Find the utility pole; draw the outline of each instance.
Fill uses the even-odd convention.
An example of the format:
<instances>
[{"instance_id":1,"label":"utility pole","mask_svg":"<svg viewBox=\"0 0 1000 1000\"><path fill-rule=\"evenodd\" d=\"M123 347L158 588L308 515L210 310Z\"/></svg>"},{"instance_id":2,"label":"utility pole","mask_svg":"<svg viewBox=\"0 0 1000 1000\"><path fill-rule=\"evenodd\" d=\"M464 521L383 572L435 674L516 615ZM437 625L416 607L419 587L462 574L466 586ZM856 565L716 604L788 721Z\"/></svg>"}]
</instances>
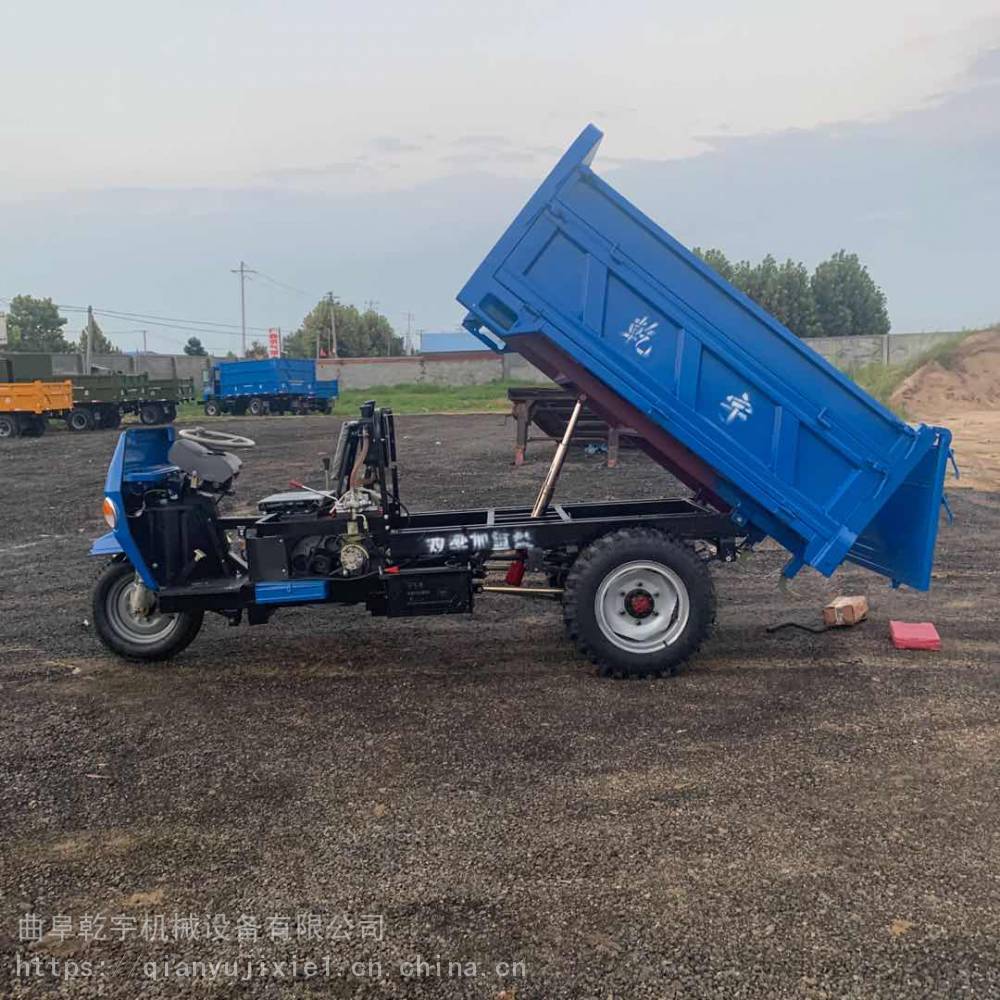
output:
<instances>
[{"instance_id":1,"label":"utility pole","mask_svg":"<svg viewBox=\"0 0 1000 1000\"><path fill-rule=\"evenodd\" d=\"M85 373L89 374L91 369L91 365L93 346L94 324L94 320L92 307L88 305L87 310L87 333L85 355Z\"/></svg>"},{"instance_id":2,"label":"utility pole","mask_svg":"<svg viewBox=\"0 0 1000 1000\"><path fill-rule=\"evenodd\" d=\"M247 349L246 326L245 297L245 287L246 275L258 273L247 267L244 261L241 260L238 269L231 269L231 273L239 274L240 280L241 318L242 340L242 352L244 357L246 357Z\"/></svg>"},{"instance_id":3,"label":"utility pole","mask_svg":"<svg viewBox=\"0 0 1000 1000\"><path fill-rule=\"evenodd\" d=\"M371 313L377 320L377 311L379 304L378 300L370 299L365 302L366 308L366 312ZM391 356L392 340L393 335L391 325L389 325L387 337L387 352L386 357Z\"/></svg>"},{"instance_id":4,"label":"utility pole","mask_svg":"<svg viewBox=\"0 0 1000 1000\"><path fill-rule=\"evenodd\" d=\"M327 298L329 310L330 334L330 351L331 357L337 358L337 348L335 318L335 309L334 305L337 298L332 292L327 292ZM319 337L317 333L317 357L319 349Z\"/></svg>"},{"instance_id":5,"label":"utility pole","mask_svg":"<svg viewBox=\"0 0 1000 1000\"><path fill-rule=\"evenodd\" d=\"M141 352L144 354L148 353L147 342L147 330L141 330L143 347Z\"/></svg>"},{"instance_id":6,"label":"utility pole","mask_svg":"<svg viewBox=\"0 0 1000 1000\"><path fill-rule=\"evenodd\" d=\"M411 340L412 336L412 322L415 317L413 313L409 311L404 313L407 322L405 340L405 352L412 352L412 344Z\"/></svg>"}]
</instances>

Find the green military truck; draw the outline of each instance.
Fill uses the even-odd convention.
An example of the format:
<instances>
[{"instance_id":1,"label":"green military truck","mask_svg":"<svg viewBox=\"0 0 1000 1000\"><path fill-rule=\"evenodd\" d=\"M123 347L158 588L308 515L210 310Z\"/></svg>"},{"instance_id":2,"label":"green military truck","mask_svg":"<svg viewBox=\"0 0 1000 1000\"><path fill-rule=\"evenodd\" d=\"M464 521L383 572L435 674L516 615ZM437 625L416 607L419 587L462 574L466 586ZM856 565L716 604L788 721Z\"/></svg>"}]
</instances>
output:
<instances>
[{"instance_id":1,"label":"green military truck","mask_svg":"<svg viewBox=\"0 0 1000 1000\"><path fill-rule=\"evenodd\" d=\"M69 430L80 432L99 428L114 428L119 426L124 415L136 415L143 424L169 423L176 419L178 404L195 399L194 380L181 378L153 379L147 373L131 374L106 371L88 374L53 374L51 356L43 354L12 354L0 355L0 381L15 382L38 380L49 382L70 378L73 384L73 406L65 418Z\"/></svg>"}]
</instances>

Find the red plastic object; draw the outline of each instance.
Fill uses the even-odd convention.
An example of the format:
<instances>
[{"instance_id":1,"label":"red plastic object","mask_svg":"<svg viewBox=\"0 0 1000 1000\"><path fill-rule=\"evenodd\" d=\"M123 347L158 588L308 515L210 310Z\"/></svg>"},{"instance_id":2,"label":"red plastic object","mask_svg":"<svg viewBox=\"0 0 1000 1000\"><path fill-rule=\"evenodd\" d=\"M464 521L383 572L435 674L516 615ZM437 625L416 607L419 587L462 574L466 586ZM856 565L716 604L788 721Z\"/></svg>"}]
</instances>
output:
<instances>
[{"instance_id":1,"label":"red plastic object","mask_svg":"<svg viewBox=\"0 0 1000 1000\"><path fill-rule=\"evenodd\" d=\"M526 568L524 559L516 559L509 566L506 576L506 584L509 586L521 586Z\"/></svg>"},{"instance_id":2,"label":"red plastic object","mask_svg":"<svg viewBox=\"0 0 1000 1000\"><path fill-rule=\"evenodd\" d=\"M935 626L931 622L912 623L890 620L889 624L891 637L895 647L903 649L932 650L941 650L941 640Z\"/></svg>"}]
</instances>

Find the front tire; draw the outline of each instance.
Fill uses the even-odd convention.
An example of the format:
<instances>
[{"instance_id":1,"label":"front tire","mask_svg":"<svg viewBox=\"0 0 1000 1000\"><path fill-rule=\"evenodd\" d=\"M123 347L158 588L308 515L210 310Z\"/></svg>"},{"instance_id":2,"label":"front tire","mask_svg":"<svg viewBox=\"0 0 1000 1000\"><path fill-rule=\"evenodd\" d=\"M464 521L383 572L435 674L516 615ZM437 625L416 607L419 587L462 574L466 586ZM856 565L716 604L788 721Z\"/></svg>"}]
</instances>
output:
<instances>
[{"instance_id":1,"label":"front tire","mask_svg":"<svg viewBox=\"0 0 1000 1000\"><path fill-rule=\"evenodd\" d=\"M128 659L147 661L163 660L174 656L190 644L199 632L203 619L203 611L186 611L167 614L159 613L155 608L146 616L133 614L129 600L136 583L136 574L131 564L120 560L109 565L98 579L93 596L93 617L96 631L103 644L117 654Z\"/></svg>"},{"instance_id":2,"label":"front tire","mask_svg":"<svg viewBox=\"0 0 1000 1000\"><path fill-rule=\"evenodd\" d=\"M206 416L213 417L219 416L221 412L221 408L219 404L216 400L210 399L204 403L204 411Z\"/></svg>"},{"instance_id":3,"label":"front tire","mask_svg":"<svg viewBox=\"0 0 1000 1000\"><path fill-rule=\"evenodd\" d=\"M714 587L706 565L689 546L658 530L632 527L607 534L582 551L567 574L563 599L565 624L570 638L598 667L602 676L641 677L671 675L700 647L714 623L716 609Z\"/></svg>"}]
</instances>

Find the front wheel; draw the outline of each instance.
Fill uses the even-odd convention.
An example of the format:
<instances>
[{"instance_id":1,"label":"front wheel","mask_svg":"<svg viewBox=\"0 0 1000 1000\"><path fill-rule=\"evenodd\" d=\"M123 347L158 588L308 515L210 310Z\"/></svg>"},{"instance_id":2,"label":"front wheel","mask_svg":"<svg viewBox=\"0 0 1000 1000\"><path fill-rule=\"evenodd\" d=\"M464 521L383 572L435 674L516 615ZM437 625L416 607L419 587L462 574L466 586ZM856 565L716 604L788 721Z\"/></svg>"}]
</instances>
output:
<instances>
[{"instance_id":1,"label":"front wheel","mask_svg":"<svg viewBox=\"0 0 1000 1000\"><path fill-rule=\"evenodd\" d=\"M715 617L715 592L707 566L689 546L656 529L630 528L607 534L583 550L567 575L563 599L565 624L570 637L597 666L603 675L639 677L673 674L696 651L709 632Z\"/></svg>"},{"instance_id":2,"label":"front wheel","mask_svg":"<svg viewBox=\"0 0 1000 1000\"><path fill-rule=\"evenodd\" d=\"M203 620L203 611L187 611L165 614L152 607L142 610L140 596L152 596L137 594L137 577L130 563L122 561L110 564L99 577L93 595L93 612L95 628L100 639L112 651L128 659L150 661L167 659L183 650L197 635Z\"/></svg>"},{"instance_id":3,"label":"front wheel","mask_svg":"<svg viewBox=\"0 0 1000 1000\"><path fill-rule=\"evenodd\" d=\"M221 412L221 408L218 402L214 399L210 399L204 403L204 411L206 416L213 417L219 416Z\"/></svg>"}]
</instances>

